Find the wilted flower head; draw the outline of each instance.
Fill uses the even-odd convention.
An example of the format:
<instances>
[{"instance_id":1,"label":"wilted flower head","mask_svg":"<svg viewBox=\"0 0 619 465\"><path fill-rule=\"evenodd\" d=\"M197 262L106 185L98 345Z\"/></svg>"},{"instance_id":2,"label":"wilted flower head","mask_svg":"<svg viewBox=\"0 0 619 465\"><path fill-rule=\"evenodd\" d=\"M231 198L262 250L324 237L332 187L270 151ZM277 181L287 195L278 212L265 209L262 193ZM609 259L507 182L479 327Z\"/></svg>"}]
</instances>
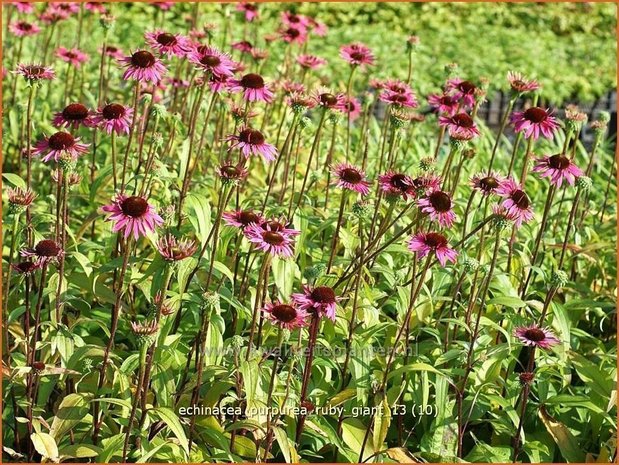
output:
<instances>
[{"instance_id":1,"label":"wilted flower head","mask_svg":"<svg viewBox=\"0 0 619 465\"><path fill-rule=\"evenodd\" d=\"M419 258L424 258L429 252L434 252L441 266L445 266L448 260L455 263L457 258L458 253L453 249L448 246L448 242L445 236L436 232L430 232L426 233L419 233L411 237L408 242L408 246L409 250L416 253Z\"/></svg>"},{"instance_id":2,"label":"wilted flower head","mask_svg":"<svg viewBox=\"0 0 619 465\"><path fill-rule=\"evenodd\" d=\"M565 122L567 129L573 132L578 132L586 122L588 118L587 114L583 112L575 105L568 105L565 110Z\"/></svg>"},{"instance_id":3,"label":"wilted flower head","mask_svg":"<svg viewBox=\"0 0 619 465\"><path fill-rule=\"evenodd\" d=\"M32 204L32 203L37 196L31 189L25 189L18 187L14 188L10 188L7 190L8 194L9 208L10 213L18 213L22 211Z\"/></svg>"},{"instance_id":4,"label":"wilted flower head","mask_svg":"<svg viewBox=\"0 0 619 465\"><path fill-rule=\"evenodd\" d=\"M537 91L541 86L537 81L532 79L528 79L518 72L513 71L509 71L507 76L511 89L514 93L521 94Z\"/></svg>"},{"instance_id":5,"label":"wilted flower head","mask_svg":"<svg viewBox=\"0 0 619 465\"><path fill-rule=\"evenodd\" d=\"M173 234L167 234L157 241L157 248L162 257L167 261L180 261L193 255L197 249L197 245L195 241L191 239L178 240Z\"/></svg>"},{"instance_id":6,"label":"wilted flower head","mask_svg":"<svg viewBox=\"0 0 619 465\"><path fill-rule=\"evenodd\" d=\"M141 196L127 196L123 194L119 194L113 199L111 204L103 206L102 210L109 215L106 221L114 221L112 232L124 231L125 238L132 234L136 240L141 236L153 231L158 226L163 224L163 220L156 212L155 208L148 203L147 199Z\"/></svg>"}]
</instances>

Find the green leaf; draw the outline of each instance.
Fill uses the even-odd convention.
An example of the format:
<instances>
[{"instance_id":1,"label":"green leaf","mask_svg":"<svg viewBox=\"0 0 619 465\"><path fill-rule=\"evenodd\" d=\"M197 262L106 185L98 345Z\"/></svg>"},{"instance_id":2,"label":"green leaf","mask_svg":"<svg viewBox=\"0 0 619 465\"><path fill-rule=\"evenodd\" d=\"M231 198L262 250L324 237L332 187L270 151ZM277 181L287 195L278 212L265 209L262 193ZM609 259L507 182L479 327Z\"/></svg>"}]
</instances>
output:
<instances>
[{"instance_id":1,"label":"green leaf","mask_svg":"<svg viewBox=\"0 0 619 465\"><path fill-rule=\"evenodd\" d=\"M97 458L96 462L101 463L105 463L109 462L112 457L116 454L120 455L122 451L122 447L124 443L125 435L126 434L120 433L102 441L104 445L103 449Z\"/></svg>"},{"instance_id":2,"label":"green leaf","mask_svg":"<svg viewBox=\"0 0 619 465\"><path fill-rule=\"evenodd\" d=\"M90 394L70 394L63 399L53 420L50 430L50 434L54 440L59 441L64 435L79 423L84 420L88 412L89 398L93 396Z\"/></svg>"},{"instance_id":3,"label":"green leaf","mask_svg":"<svg viewBox=\"0 0 619 465\"><path fill-rule=\"evenodd\" d=\"M101 452L102 448L89 444L76 444L66 446L60 449L59 454L61 458L65 457L70 458L90 458L97 457Z\"/></svg>"},{"instance_id":4,"label":"green leaf","mask_svg":"<svg viewBox=\"0 0 619 465\"><path fill-rule=\"evenodd\" d=\"M24 189L26 188L26 182L19 176L15 174L11 173L3 173L2 176L11 184L16 187L18 187Z\"/></svg>"},{"instance_id":5,"label":"green leaf","mask_svg":"<svg viewBox=\"0 0 619 465\"><path fill-rule=\"evenodd\" d=\"M345 444L353 450L358 458L354 461L358 459L366 432L366 427L359 419L353 418L345 420L342 424L342 437ZM372 441L367 440L364 450L363 461L364 461L374 454L374 450Z\"/></svg>"},{"instance_id":6,"label":"green leaf","mask_svg":"<svg viewBox=\"0 0 619 465\"><path fill-rule=\"evenodd\" d=\"M526 306L526 302L521 299L517 297L509 296L499 296L491 299L487 301L487 304L492 305L497 305L504 306L510 308L521 308Z\"/></svg>"},{"instance_id":7,"label":"green leaf","mask_svg":"<svg viewBox=\"0 0 619 465\"><path fill-rule=\"evenodd\" d=\"M380 408L375 415L374 419L373 440L374 450L383 450L383 444L387 435L388 430L391 423L391 410L385 396L376 406Z\"/></svg>"},{"instance_id":8,"label":"green leaf","mask_svg":"<svg viewBox=\"0 0 619 465\"><path fill-rule=\"evenodd\" d=\"M36 432L31 435L32 442L37 452L45 459L50 459L55 462L59 457L59 453L58 448L56 442L53 437L49 434L40 432Z\"/></svg>"},{"instance_id":9,"label":"green leaf","mask_svg":"<svg viewBox=\"0 0 619 465\"><path fill-rule=\"evenodd\" d=\"M170 429L179 441L182 447L185 451L188 456L189 452L189 446L187 437L179 419L172 409L163 407L151 409L151 412L159 417Z\"/></svg>"}]
</instances>

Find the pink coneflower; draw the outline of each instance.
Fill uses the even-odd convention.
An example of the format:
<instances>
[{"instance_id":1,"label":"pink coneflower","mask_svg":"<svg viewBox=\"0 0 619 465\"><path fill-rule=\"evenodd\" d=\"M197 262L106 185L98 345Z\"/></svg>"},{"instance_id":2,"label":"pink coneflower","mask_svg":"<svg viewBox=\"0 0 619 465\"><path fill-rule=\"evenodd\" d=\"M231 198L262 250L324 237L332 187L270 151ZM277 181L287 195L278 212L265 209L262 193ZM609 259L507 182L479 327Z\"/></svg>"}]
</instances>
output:
<instances>
[{"instance_id":1,"label":"pink coneflower","mask_svg":"<svg viewBox=\"0 0 619 465\"><path fill-rule=\"evenodd\" d=\"M552 116L552 112L548 109L544 109L539 107L531 107L526 110L512 113L511 121L514 125L515 132L523 132L525 138L533 137L534 141L539 138L540 134L549 139L553 137L553 133L559 126L557 119Z\"/></svg>"},{"instance_id":2,"label":"pink coneflower","mask_svg":"<svg viewBox=\"0 0 619 465\"><path fill-rule=\"evenodd\" d=\"M328 32L328 28L326 24L318 21L311 17L308 17L307 19L312 32L313 33L320 37L325 37Z\"/></svg>"},{"instance_id":3,"label":"pink coneflower","mask_svg":"<svg viewBox=\"0 0 619 465\"><path fill-rule=\"evenodd\" d=\"M308 69L315 69L320 67L326 64L327 62L326 60L314 55L305 54L299 55L296 59L297 63L303 68Z\"/></svg>"},{"instance_id":4,"label":"pink coneflower","mask_svg":"<svg viewBox=\"0 0 619 465\"><path fill-rule=\"evenodd\" d=\"M440 190L435 190L427 194L427 196L418 200L418 204L422 212L429 214L431 220L438 221L439 224L444 227L451 227L456 217L453 211L453 202L449 194Z\"/></svg>"},{"instance_id":5,"label":"pink coneflower","mask_svg":"<svg viewBox=\"0 0 619 465\"><path fill-rule=\"evenodd\" d=\"M340 163L332 167L332 172L336 179L335 185L341 188L351 190L359 193L362 195L368 195L370 183L365 178L365 172L362 170L348 163Z\"/></svg>"},{"instance_id":6,"label":"pink coneflower","mask_svg":"<svg viewBox=\"0 0 619 465\"><path fill-rule=\"evenodd\" d=\"M78 3L73 2L53 2L48 5L48 8L53 11L66 13L68 15L75 14L79 13L80 8Z\"/></svg>"},{"instance_id":7,"label":"pink coneflower","mask_svg":"<svg viewBox=\"0 0 619 465\"><path fill-rule=\"evenodd\" d=\"M233 92L238 92L242 91L244 99L251 102L256 101L263 101L269 103L273 100L274 95L270 90L268 85L264 81L263 77L258 74L250 73L245 75L239 80L235 79L230 81L230 85L229 90Z\"/></svg>"},{"instance_id":8,"label":"pink coneflower","mask_svg":"<svg viewBox=\"0 0 619 465\"><path fill-rule=\"evenodd\" d=\"M574 185L576 178L584 174L582 170L577 166L576 166L571 159L563 154L558 154L550 156L545 156L537 159L537 162L532 171L540 173L540 177L550 177L551 183L558 188L562 186L563 180L567 181L570 185Z\"/></svg>"},{"instance_id":9,"label":"pink coneflower","mask_svg":"<svg viewBox=\"0 0 619 465\"><path fill-rule=\"evenodd\" d=\"M401 93L392 91L392 90L385 89L380 93L379 98L380 101L399 107L416 108L418 104L414 94L411 92Z\"/></svg>"},{"instance_id":10,"label":"pink coneflower","mask_svg":"<svg viewBox=\"0 0 619 465\"><path fill-rule=\"evenodd\" d=\"M60 158L67 157L75 160L81 155L88 151L88 145L79 142L79 139L66 132L60 131L47 138L40 140L35 146L33 153L35 155L45 155L42 159L45 163L53 158L57 162Z\"/></svg>"},{"instance_id":11,"label":"pink coneflower","mask_svg":"<svg viewBox=\"0 0 619 465\"><path fill-rule=\"evenodd\" d=\"M130 130L131 120L132 122L133 109L129 107L114 103L105 105L103 108L97 110L96 114L92 117L92 122L105 130L108 135L114 132L117 134L123 133L128 134Z\"/></svg>"},{"instance_id":12,"label":"pink coneflower","mask_svg":"<svg viewBox=\"0 0 619 465\"><path fill-rule=\"evenodd\" d=\"M291 228L285 218L280 218L278 219L272 219L261 221L260 225L263 229L278 232L285 235L290 236L296 236L300 234L300 231Z\"/></svg>"},{"instance_id":13,"label":"pink coneflower","mask_svg":"<svg viewBox=\"0 0 619 465\"><path fill-rule=\"evenodd\" d=\"M21 251L21 256L24 257L33 259L37 265L41 266L58 259L64 255L64 252L58 243L50 239L43 239L36 244L33 248L26 248Z\"/></svg>"},{"instance_id":14,"label":"pink coneflower","mask_svg":"<svg viewBox=\"0 0 619 465\"><path fill-rule=\"evenodd\" d=\"M561 342L553 333L550 329L540 327L534 324L527 326L521 326L514 329L514 336L516 337L524 344L531 347L538 347L544 349L549 349L553 346L558 344Z\"/></svg>"},{"instance_id":15,"label":"pink coneflower","mask_svg":"<svg viewBox=\"0 0 619 465\"><path fill-rule=\"evenodd\" d=\"M356 120L361 114L362 108L361 104L357 98L353 97L349 97L351 98L345 96L343 100L344 100L342 107L343 112L348 115L350 121Z\"/></svg>"},{"instance_id":16,"label":"pink coneflower","mask_svg":"<svg viewBox=\"0 0 619 465\"><path fill-rule=\"evenodd\" d=\"M412 93L413 91L409 85L405 82L397 79L388 79L382 82L382 88L389 91L400 94Z\"/></svg>"},{"instance_id":17,"label":"pink coneflower","mask_svg":"<svg viewBox=\"0 0 619 465\"><path fill-rule=\"evenodd\" d=\"M15 6L18 11L18 12L22 13L29 14L34 12L34 9L33 2L27 1L29 2L10 2L11 5Z\"/></svg>"},{"instance_id":18,"label":"pink coneflower","mask_svg":"<svg viewBox=\"0 0 619 465\"><path fill-rule=\"evenodd\" d=\"M536 80L530 79L525 78L521 73L513 71L509 71L507 74L507 78L511 87L512 91L521 94L538 90L541 86Z\"/></svg>"},{"instance_id":19,"label":"pink coneflower","mask_svg":"<svg viewBox=\"0 0 619 465\"><path fill-rule=\"evenodd\" d=\"M279 32L280 36L285 42L290 43L304 44L307 40L307 31L305 28L293 26L288 27L283 29Z\"/></svg>"},{"instance_id":20,"label":"pink coneflower","mask_svg":"<svg viewBox=\"0 0 619 465\"><path fill-rule=\"evenodd\" d=\"M374 55L370 48L361 43L354 43L340 47L340 57L347 61L347 62L353 66L365 67L373 65L375 61Z\"/></svg>"},{"instance_id":21,"label":"pink coneflower","mask_svg":"<svg viewBox=\"0 0 619 465\"><path fill-rule=\"evenodd\" d=\"M236 7L236 11L244 13L244 17L247 22L251 22L259 16L258 5L256 4L245 2L239 2Z\"/></svg>"},{"instance_id":22,"label":"pink coneflower","mask_svg":"<svg viewBox=\"0 0 619 465\"><path fill-rule=\"evenodd\" d=\"M25 276L29 276L33 274L37 270L41 268L41 263L35 261L29 260L25 260L18 263L11 264L11 268L16 272Z\"/></svg>"},{"instance_id":23,"label":"pink coneflower","mask_svg":"<svg viewBox=\"0 0 619 465\"><path fill-rule=\"evenodd\" d=\"M231 44L232 49L238 50L242 53L251 53L254 47L252 43L248 41L244 40L233 43L232 46Z\"/></svg>"},{"instance_id":24,"label":"pink coneflower","mask_svg":"<svg viewBox=\"0 0 619 465\"><path fill-rule=\"evenodd\" d=\"M481 193L482 195L487 196L493 194L497 194L497 191L501 184L505 182L506 178L493 171L489 173L484 172L475 174L471 179L471 184L473 188Z\"/></svg>"},{"instance_id":25,"label":"pink coneflower","mask_svg":"<svg viewBox=\"0 0 619 465\"><path fill-rule=\"evenodd\" d=\"M302 309L297 307L294 303L290 304L278 302L265 304L263 311L268 319L274 324L284 329L291 330L302 327L307 326L307 313Z\"/></svg>"},{"instance_id":26,"label":"pink coneflower","mask_svg":"<svg viewBox=\"0 0 619 465\"><path fill-rule=\"evenodd\" d=\"M225 75L220 75L212 74L209 76L208 83L209 87L212 92L217 93L225 92L229 90L232 81L230 77ZM197 84L198 79L196 79Z\"/></svg>"},{"instance_id":27,"label":"pink coneflower","mask_svg":"<svg viewBox=\"0 0 619 465\"><path fill-rule=\"evenodd\" d=\"M163 219L157 214L155 208L149 204L145 198L140 196L127 196L123 194L119 194L113 199L111 204L103 206L101 210L110 215L106 220L115 222L111 231L116 232L124 230L124 237L126 238L132 234L136 240L141 236L153 231L158 226L164 223Z\"/></svg>"},{"instance_id":28,"label":"pink coneflower","mask_svg":"<svg viewBox=\"0 0 619 465\"><path fill-rule=\"evenodd\" d=\"M248 170L242 166L237 164L226 163L221 165L217 168L217 172L220 178L224 184L237 184L241 181L246 178L248 174Z\"/></svg>"},{"instance_id":29,"label":"pink coneflower","mask_svg":"<svg viewBox=\"0 0 619 465\"><path fill-rule=\"evenodd\" d=\"M290 235L277 231L270 225L263 226L254 224L251 224L245 227L244 232L248 240L253 243L261 250L267 253L284 258L289 258L293 256L294 241Z\"/></svg>"},{"instance_id":30,"label":"pink coneflower","mask_svg":"<svg viewBox=\"0 0 619 465\"><path fill-rule=\"evenodd\" d=\"M413 180L411 177L405 174L392 171L388 171L388 172L379 176L378 181L381 189L387 196L401 196L404 200L408 200L409 197L414 197L416 192Z\"/></svg>"},{"instance_id":31,"label":"pink coneflower","mask_svg":"<svg viewBox=\"0 0 619 465\"><path fill-rule=\"evenodd\" d=\"M278 153L276 147L266 142L263 134L258 130L246 127L241 129L238 135L231 135L226 138L227 141L232 141L229 151L238 148L245 157L248 158L253 155L261 155L266 161L271 161L276 159Z\"/></svg>"},{"instance_id":32,"label":"pink coneflower","mask_svg":"<svg viewBox=\"0 0 619 465\"><path fill-rule=\"evenodd\" d=\"M306 28L311 24L308 16L297 14L287 11L281 13L281 20L286 26L290 26L302 28Z\"/></svg>"},{"instance_id":33,"label":"pink coneflower","mask_svg":"<svg viewBox=\"0 0 619 465\"><path fill-rule=\"evenodd\" d=\"M325 108L335 110L342 110L344 103L345 95L341 93L337 94L332 94L328 89L320 88L311 93L311 97L316 103L316 105Z\"/></svg>"},{"instance_id":34,"label":"pink coneflower","mask_svg":"<svg viewBox=\"0 0 619 465\"><path fill-rule=\"evenodd\" d=\"M51 80L55 78L55 74L54 70L50 67L45 66L37 64L18 64L16 69L14 73L22 75L26 80L33 82L43 80Z\"/></svg>"},{"instance_id":35,"label":"pink coneflower","mask_svg":"<svg viewBox=\"0 0 619 465\"><path fill-rule=\"evenodd\" d=\"M458 113L452 116L439 116L439 125L447 127L450 135L451 136L459 134L469 139L478 136L480 133L472 117L465 113Z\"/></svg>"},{"instance_id":36,"label":"pink coneflower","mask_svg":"<svg viewBox=\"0 0 619 465\"><path fill-rule=\"evenodd\" d=\"M76 67L79 67L89 59L89 56L80 50L76 48L68 49L64 47L59 47L56 52L56 56L63 61L72 65Z\"/></svg>"},{"instance_id":37,"label":"pink coneflower","mask_svg":"<svg viewBox=\"0 0 619 465\"><path fill-rule=\"evenodd\" d=\"M108 12L105 6L102 2L85 2L84 7L88 10L94 13L104 14Z\"/></svg>"},{"instance_id":38,"label":"pink coneflower","mask_svg":"<svg viewBox=\"0 0 619 465\"><path fill-rule=\"evenodd\" d=\"M419 233L411 237L408 242L408 249L411 251L417 253L418 258L423 258L429 253L433 251L440 264L444 267L448 261L455 263L458 253L449 247L446 237L439 233L435 232L430 232L426 233Z\"/></svg>"},{"instance_id":39,"label":"pink coneflower","mask_svg":"<svg viewBox=\"0 0 619 465\"><path fill-rule=\"evenodd\" d=\"M378 78L370 78L368 83L370 87L377 90L381 90L384 89L385 85L385 80Z\"/></svg>"},{"instance_id":40,"label":"pink coneflower","mask_svg":"<svg viewBox=\"0 0 619 465\"><path fill-rule=\"evenodd\" d=\"M413 184L418 196L426 195L430 192L437 190L439 190L442 183L440 176L433 173L428 173L417 177L413 179Z\"/></svg>"},{"instance_id":41,"label":"pink coneflower","mask_svg":"<svg viewBox=\"0 0 619 465\"><path fill-rule=\"evenodd\" d=\"M127 69L123 75L124 80L132 79L141 82L151 82L155 83L161 80L164 74L168 71L161 61L148 51L144 50L138 50L130 56L126 56L119 60Z\"/></svg>"},{"instance_id":42,"label":"pink coneflower","mask_svg":"<svg viewBox=\"0 0 619 465\"><path fill-rule=\"evenodd\" d=\"M248 226L253 224L258 225L262 224L265 220L262 216L250 210L237 210L233 212L226 212L221 215L226 225L243 229Z\"/></svg>"},{"instance_id":43,"label":"pink coneflower","mask_svg":"<svg viewBox=\"0 0 619 465\"><path fill-rule=\"evenodd\" d=\"M174 6L176 2L172 1L163 1L161 2L153 2L152 4L160 9L160 10L165 11L171 10L173 6Z\"/></svg>"},{"instance_id":44,"label":"pink coneflower","mask_svg":"<svg viewBox=\"0 0 619 465\"><path fill-rule=\"evenodd\" d=\"M57 127L71 127L72 129L76 129L81 125L88 127L93 127L94 124L90 110L85 106L80 103L72 103L65 107L62 111L55 114L53 121L53 125Z\"/></svg>"},{"instance_id":45,"label":"pink coneflower","mask_svg":"<svg viewBox=\"0 0 619 465\"><path fill-rule=\"evenodd\" d=\"M428 102L432 109L441 115L446 115L453 116L457 112L459 104L457 99L450 95L446 94L432 94L428 96Z\"/></svg>"},{"instance_id":46,"label":"pink coneflower","mask_svg":"<svg viewBox=\"0 0 619 465\"><path fill-rule=\"evenodd\" d=\"M10 23L9 28L12 34L18 37L33 36L40 32L40 28L36 24L25 21L18 21Z\"/></svg>"},{"instance_id":47,"label":"pink coneflower","mask_svg":"<svg viewBox=\"0 0 619 465\"><path fill-rule=\"evenodd\" d=\"M514 219L516 226L520 227L524 221L530 221L534 216L533 210L529 198L520 185L513 178L509 178L500 185L496 192L500 195L505 198L501 205L503 206Z\"/></svg>"},{"instance_id":48,"label":"pink coneflower","mask_svg":"<svg viewBox=\"0 0 619 465\"><path fill-rule=\"evenodd\" d=\"M195 241L190 239L178 240L173 234L167 234L157 241L157 248L163 259L167 261L180 261L192 256L197 249L197 245Z\"/></svg>"},{"instance_id":49,"label":"pink coneflower","mask_svg":"<svg viewBox=\"0 0 619 465\"><path fill-rule=\"evenodd\" d=\"M48 25L53 25L61 21L68 19L69 15L67 12L59 10L55 10L51 7L48 7L39 17L40 21Z\"/></svg>"},{"instance_id":50,"label":"pink coneflower","mask_svg":"<svg viewBox=\"0 0 619 465\"><path fill-rule=\"evenodd\" d=\"M146 41L149 46L163 55L180 57L185 56L191 47L189 40L181 34L173 34L159 30L151 32L147 32L144 34Z\"/></svg>"},{"instance_id":51,"label":"pink coneflower","mask_svg":"<svg viewBox=\"0 0 619 465\"><path fill-rule=\"evenodd\" d=\"M188 56L189 60L197 65L202 70L218 76L224 76L228 77L232 76L235 63L230 56L220 51L213 47L206 45L200 45L193 50Z\"/></svg>"},{"instance_id":52,"label":"pink coneflower","mask_svg":"<svg viewBox=\"0 0 619 465\"><path fill-rule=\"evenodd\" d=\"M292 298L299 307L310 314L316 314L319 316L325 316L335 322L336 316L336 304L338 299L333 289L326 286L320 286L312 288L304 284L302 293L296 293L292 295Z\"/></svg>"},{"instance_id":53,"label":"pink coneflower","mask_svg":"<svg viewBox=\"0 0 619 465\"><path fill-rule=\"evenodd\" d=\"M470 81L464 80L460 78L449 79L446 86L446 90L453 93L453 97L457 100L461 102L464 106L473 107L475 103L475 96L477 88L475 84Z\"/></svg>"},{"instance_id":54,"label":"pink coneflower","mask_svg":"<svg viewBox=\"0 0 619 465\"><path fill-rule=\"evenodd\" d=\"M106 45L104 51L105 55L112 58L116 60L120 60L124 58L124 54L121 49L115 46L111 45ZM102 50L101 48L100 51Z\"/></svg>"}]
</instances>

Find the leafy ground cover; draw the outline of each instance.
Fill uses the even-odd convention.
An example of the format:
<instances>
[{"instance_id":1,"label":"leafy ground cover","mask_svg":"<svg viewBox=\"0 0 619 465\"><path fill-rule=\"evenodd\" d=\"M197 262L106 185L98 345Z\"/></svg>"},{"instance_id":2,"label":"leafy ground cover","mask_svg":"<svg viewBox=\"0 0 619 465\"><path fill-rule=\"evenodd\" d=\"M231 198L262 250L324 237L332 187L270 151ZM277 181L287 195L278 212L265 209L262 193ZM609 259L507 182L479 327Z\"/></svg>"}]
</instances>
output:
<instances>
[{"instance_id":1,"label":"leafy ground cover","mask_svg":"<svg viewBox=\"0 0 619 465\"><path fill-rule=\"evenodd\" d=\"M123 3L21 3L4 4L3 93L3 458L8 461L173 462L555 462L612 461L616 453L616 186L615 141L607 139L609 115L603 112L592 122L569 100L595 98L615 85L614 5L357 4L349 11L340 5ZM490 131L476 114L493 88L510 92L510 107L498 131ZM594 144L585 147L578 140L584 126L595 132ZM567 102L563 108L548 108L548 102Z\"/></svg>"}]
</instances>

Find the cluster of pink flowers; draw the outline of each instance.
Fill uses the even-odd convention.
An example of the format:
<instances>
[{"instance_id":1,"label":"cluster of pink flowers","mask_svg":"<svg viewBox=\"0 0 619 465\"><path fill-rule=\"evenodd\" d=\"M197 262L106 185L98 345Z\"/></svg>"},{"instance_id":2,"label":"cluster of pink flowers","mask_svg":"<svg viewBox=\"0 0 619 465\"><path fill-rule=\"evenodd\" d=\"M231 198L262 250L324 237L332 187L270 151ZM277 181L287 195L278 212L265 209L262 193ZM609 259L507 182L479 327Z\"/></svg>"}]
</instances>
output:
<instances>
[{"instance_id":1,"label":"cluster of pink flowers","mask_svg":"<svg viewBox=\"0 0 619 465\"><path fill-rule=\"evenodd\" d=\"M314 316L319 317L326 317L333 321L336 319L336 309L338 298L332 288L327 286L311 286L303 285L302 292L292 294L290 303L284 303L277 301L272 303L266 304L263 310L268 319L274 324L286 329L291 330L307 326L309 318Z\"/></svg>"}]
</instances>

